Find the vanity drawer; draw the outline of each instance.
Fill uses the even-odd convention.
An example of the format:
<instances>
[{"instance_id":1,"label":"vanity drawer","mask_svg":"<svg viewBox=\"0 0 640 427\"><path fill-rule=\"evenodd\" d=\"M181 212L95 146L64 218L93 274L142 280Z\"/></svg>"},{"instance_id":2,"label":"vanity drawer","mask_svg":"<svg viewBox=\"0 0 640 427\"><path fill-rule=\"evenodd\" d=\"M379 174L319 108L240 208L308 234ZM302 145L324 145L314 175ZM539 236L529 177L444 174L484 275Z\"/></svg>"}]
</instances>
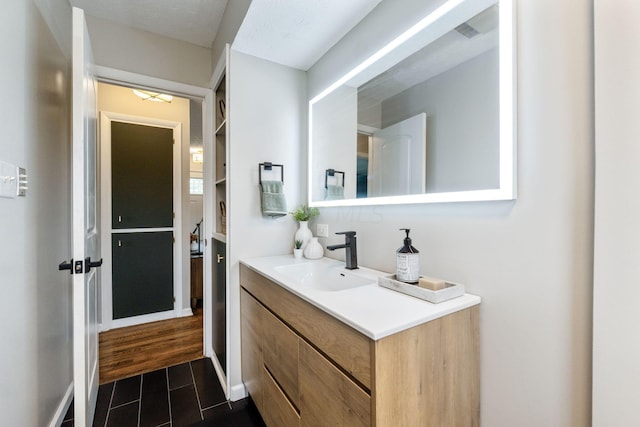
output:
<instances>
[{"instance_id":1,"label":"vanity drawer","mask_svg":"<svg viewBox=\"0 0 640 427\"><path fill-rule=\"evenodd\" d=\"M341 426L348 427L371 426L371 397L313 348L305 342L300 340L299 374L300 378L300 418L302 426Z\"/></svg>"},{"instance_id":2,"label":"vanity drawer","mask_svg":"<svg viewBox=\"0 0 640 427\"><path fill-rule=\"evenodd\" d=\"M299 427L300 423L300 417L295 409L284 394L267 369L263 369L264 388L263 390L264 402L264 407L269 409L261 412L265 422L268 427Z\"/></svg>"},{"instance_id":3,"label":"vanity drawer","mask_svg":"<svg viewBox=\"0 0 640 427\"><path fill-rule=\"evenodd\" d=\"M276 317L264 308L263 323L263 354L264 364L284 392L295 406L299 405L298 377L298 336Z\"/></svg>"},{"instance_id":4,"label":"vanity drawer","mask_svg":"<svg viewBox=\"0 0 640 427\"><path fill-rule=\"evenodd\" d=\"M272 311L290 327L308 341L313 343L317 348L359 382L367 390L371 390L371 363L372 341L367 337L321 310L303 300L270 280L241 264L240 269L240 285Z\"/></svg>"}]
</instances>

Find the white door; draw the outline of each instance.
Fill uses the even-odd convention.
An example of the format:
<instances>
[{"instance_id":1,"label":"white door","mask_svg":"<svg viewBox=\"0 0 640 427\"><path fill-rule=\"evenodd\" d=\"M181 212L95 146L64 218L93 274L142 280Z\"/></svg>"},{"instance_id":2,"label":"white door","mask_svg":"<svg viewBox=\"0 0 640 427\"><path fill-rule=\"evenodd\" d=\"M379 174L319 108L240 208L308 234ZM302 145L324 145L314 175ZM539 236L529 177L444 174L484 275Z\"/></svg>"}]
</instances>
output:
<instances>
[{"instance_id":1,"label":"white door","mask_svg":"<svg viewBox=\"0 0 640 427\"><path fill-rule=\"evenodd\" d=\"M99 381L98 368L98 323L97 319L98 295L98 275L96 269L101 263L99 252L99 237L96 214L97 190L96 170L97 160L97 109L96 98L97 84L93 71L93 58L83 10L73 7L72 109L72 228L73 326L73 354L75 426L92 426Z\"/></svg>"},{"instance_id":2,"label":"white door","mask_svg":"<svg viewBox=\"0 0 640 427\"><path fill-rule=\"evenodd\" d=\"M392 196L424 193L426 184L426 114L422 113L373 133L369 165L368 182L368 196Z\"/></svg>"}]
</instances>

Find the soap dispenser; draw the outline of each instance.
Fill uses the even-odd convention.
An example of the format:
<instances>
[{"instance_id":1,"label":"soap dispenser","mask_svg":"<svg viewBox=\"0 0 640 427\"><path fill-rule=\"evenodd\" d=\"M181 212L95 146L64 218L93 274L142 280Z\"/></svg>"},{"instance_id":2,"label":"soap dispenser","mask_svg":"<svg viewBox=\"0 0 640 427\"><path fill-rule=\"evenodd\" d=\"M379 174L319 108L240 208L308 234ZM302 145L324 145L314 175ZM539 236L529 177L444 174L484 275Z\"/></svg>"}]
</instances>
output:
<instances>
[{"instance_id":1,"label":"soap dispenser","mask_svg":"<svg viewBox=\"0 0 640 427\"><path fill-rule=\"evenodd\" d=\"M397 250L396 261L396 280L408 283L418 283L419 279L419 251L412 246L412 241L409 235L410 229L399 229L406 232L406 235L403 246Z\"/></svg>"}]
</instances>

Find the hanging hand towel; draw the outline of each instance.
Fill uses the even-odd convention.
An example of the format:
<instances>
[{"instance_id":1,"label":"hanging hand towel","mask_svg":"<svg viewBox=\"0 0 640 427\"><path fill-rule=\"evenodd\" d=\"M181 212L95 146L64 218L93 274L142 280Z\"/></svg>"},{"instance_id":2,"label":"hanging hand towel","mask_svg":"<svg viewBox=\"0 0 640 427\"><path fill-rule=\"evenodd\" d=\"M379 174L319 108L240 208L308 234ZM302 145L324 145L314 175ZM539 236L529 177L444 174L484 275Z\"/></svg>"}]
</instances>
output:
<instances>
[{"instance_id":1,"label":"hanging hand towel","mask_svg":"<svg viewBox=\"0 0 640 427\"><path fill-rule=\"evenodd\" d=\"M343 187L339 185L327 185L327 188L325 188L325 200L339 200L344 199L344 187Z\"/></svg>"},{"instance_id":2,"label":"hanging hand towel","mask_svg":"<svg viewBox=\"0 0 640 427\"><path fill-rule=\"evenodd\" d=\"M262 212L264 216L275 217L280 217L288 214L287 209L285 196L283 192L283 183L280 181L262 181L261 186L261 196Z\"/></svg>"}]
</instances>

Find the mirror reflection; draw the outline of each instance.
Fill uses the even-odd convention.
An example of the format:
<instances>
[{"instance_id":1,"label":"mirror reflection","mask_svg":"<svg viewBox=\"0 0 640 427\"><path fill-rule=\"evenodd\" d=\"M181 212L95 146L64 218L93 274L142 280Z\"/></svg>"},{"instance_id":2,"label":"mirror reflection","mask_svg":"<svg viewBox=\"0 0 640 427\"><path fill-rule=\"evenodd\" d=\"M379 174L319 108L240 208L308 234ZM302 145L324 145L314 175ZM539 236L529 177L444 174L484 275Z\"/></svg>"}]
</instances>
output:
<instances>
[{"instance_id":1,"label":"mirror reflection","mask_svg":"<svg viewBox=\"0 0 640 427\"><path fill-rule=\"evenodd\" d=\"M495 189L500 188L500 90L499 9L496 1L476 2L466 1L372 64L312 100L310 104L310 202L344 200L347 205L349 200Z\"/></svg>"}]
</instances>

